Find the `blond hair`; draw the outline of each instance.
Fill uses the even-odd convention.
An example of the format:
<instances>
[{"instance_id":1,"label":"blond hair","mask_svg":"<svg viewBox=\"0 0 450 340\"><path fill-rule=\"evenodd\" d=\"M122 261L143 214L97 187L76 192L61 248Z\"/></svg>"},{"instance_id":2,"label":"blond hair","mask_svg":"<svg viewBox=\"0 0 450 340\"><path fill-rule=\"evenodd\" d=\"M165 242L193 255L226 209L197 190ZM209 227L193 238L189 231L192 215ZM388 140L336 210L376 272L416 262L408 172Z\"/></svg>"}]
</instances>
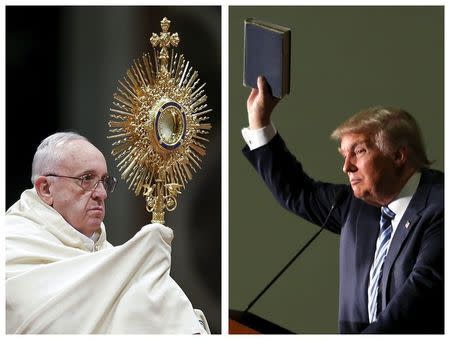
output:
<instances>
[{"instance_id":1,"label":"blond hair","mask_svg":"<svg viewBox=\"0 0 450 340\"><path fill-rule=\"evenodd\" d=\"M430 166L431 162L428 159L426 153L420 129L414 118L407 111L400 109L377 106L362 110L348 119L334 130L331 135L331 138L340 141L343 136L350 133L362 133L367 135L385 155L392 155L402 146L406 146L408 150L408 158L412 165L417 168Z\"/></svg>"}]
</instances>

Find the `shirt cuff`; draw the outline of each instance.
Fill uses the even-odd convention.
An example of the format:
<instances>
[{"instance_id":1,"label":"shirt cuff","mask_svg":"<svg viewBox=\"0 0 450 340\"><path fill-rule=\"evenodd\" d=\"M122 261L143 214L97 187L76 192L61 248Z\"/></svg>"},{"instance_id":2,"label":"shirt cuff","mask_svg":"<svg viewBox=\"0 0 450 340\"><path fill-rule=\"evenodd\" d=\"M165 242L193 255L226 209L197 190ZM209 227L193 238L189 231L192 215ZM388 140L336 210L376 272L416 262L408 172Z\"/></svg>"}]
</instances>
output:
<instances>
[{"instance_id":1,"label":"shirt cuff","mask_svg":"<svg viewBox=\"0 0 450 340\"><path fill-rule=\"evenodd\" d=\"M241 130L243 138L248 146L249 146L250 150L253 150L260 147L265 145L270 142L271 139L275 136L277 132L275 127L272 122L266 126L259 129L251 129L247 127Z\"/></svg>"}]
</instances>

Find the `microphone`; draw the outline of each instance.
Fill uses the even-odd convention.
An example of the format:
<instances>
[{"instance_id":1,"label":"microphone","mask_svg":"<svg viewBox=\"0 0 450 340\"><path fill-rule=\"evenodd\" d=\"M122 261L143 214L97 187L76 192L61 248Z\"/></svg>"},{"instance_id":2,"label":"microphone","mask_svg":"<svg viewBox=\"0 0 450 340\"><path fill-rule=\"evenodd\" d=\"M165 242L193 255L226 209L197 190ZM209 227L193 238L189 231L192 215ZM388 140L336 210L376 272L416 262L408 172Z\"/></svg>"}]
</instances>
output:
<instances>
[{"instance_id":1,"label":"microphone","mask_svg":"<svg viewBox=\"0 0 450 340\"><path fill-rule=\"evenodd\" d=\"M243 314L247 313L249 310L262 296L278 279L292 264L309 246L319 235L323 230L328 220L332 213L342 202L344 198L346 189L340 188L326 217L323 223L321 224L320 229L317 233L312 236L309 240L297 253L281 270L265 287L247 307Z\"/></svg>"}]
</instances>

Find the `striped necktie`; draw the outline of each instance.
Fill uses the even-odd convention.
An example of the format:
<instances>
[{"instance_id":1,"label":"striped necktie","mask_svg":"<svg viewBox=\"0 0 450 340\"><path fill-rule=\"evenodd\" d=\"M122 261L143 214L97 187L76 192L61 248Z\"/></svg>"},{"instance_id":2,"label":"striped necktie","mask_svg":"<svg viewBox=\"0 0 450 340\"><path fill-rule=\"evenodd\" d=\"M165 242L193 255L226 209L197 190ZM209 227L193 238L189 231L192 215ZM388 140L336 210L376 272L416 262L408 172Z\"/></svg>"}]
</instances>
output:
<instances>
[{"instance_id":1,"label":"striped necktie","mask_svg":"<svg viewBox=\"0 0 450 340\"><path fill-rule=\"evenodd\" d=\"M388 207L381 207L380 229L380 233L377 244L377 248L375 252L374 261L371 268L370 273L368 292L368 314L370 323L375 322L377 319L378 301L379 291L383 267L384 261L388 251L391 240L392 232L392 225L391 220L395 217L395 213L391 211Z\"/></svg>"}]
</instances>

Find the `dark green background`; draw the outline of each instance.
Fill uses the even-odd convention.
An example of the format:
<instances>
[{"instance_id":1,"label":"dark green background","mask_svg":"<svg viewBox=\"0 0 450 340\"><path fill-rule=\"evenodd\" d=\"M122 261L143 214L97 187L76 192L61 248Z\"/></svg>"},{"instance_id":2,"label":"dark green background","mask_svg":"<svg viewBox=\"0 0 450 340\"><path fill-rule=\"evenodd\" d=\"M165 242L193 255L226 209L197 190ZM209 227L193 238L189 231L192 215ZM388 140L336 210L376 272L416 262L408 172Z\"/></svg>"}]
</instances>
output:
<instances>
[{"instance_id":1,"label":"dark green background","mask_svg":"<svg viewBox=\"0 0 450 340\"><path fill-rule=\"evenodd\" d=\"M243 20L250 16L292 28L291 81L291 94L280 102L272 117L275 124L291 150L304 165L305 171L317 179L333 182L347 183L342 170L342 162L336 150L337 144L329 139L329 135L336 126L353 113L363 108L375 105L402 107L414 115L422 129L429 158L435 161L433 167L442 170L444 165L444 7L229 7L229 51L230 55L229 108L230 203L229 208L229 288L230 308L242 310L296 252L317 229L279 206L242 155L240 150L244 144L240 130L247 125L246 100L250 90L242 86L243 42ZM320 237L250 311L293 331L301 333L338 333L338 236L327 232Z\"/></svg>"}]
</instances>

